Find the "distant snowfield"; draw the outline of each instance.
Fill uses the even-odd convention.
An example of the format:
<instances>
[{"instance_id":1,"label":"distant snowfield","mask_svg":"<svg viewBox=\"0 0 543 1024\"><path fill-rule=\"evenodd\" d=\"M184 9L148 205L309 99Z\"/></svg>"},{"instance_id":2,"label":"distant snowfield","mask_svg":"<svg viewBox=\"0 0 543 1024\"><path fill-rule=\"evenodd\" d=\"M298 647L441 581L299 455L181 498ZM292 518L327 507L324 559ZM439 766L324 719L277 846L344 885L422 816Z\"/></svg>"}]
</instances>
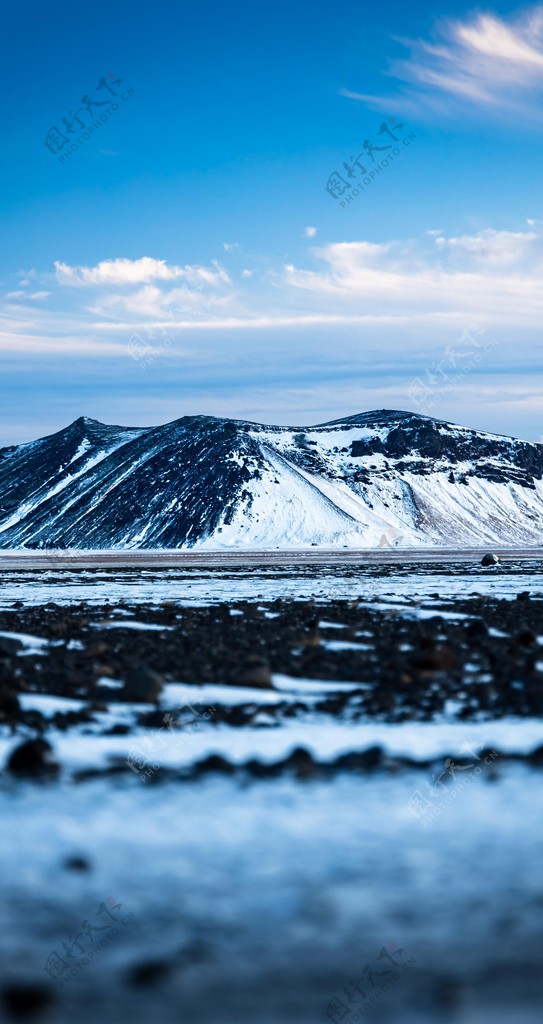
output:
<instances>
[{"instance_id":1,"label":"distant snowfield","mask_svg":"<svg viewBox=\"0 0 543 1024\"><path fill-rule=\"evenodd\" d=\"M151 606L166 601L176 601L181 605L192 606L237 601L272 601L277 598L308 599L330 602L340 599L384 602L391 611L396 607L404 614L423 617L457 598L480 594L511 600L524 591L543 595L543 558L509 558L499 566L488 569L481 567L479 558L447 562L440 559L404 562L400 552L380 563L358 564L295 564L273 564L273 556L268 564L224 566L218 562L216 568L140 568L134 567L104 568L38 568L40 559L31 560L32 569L16 570L16 562L9 561L10 568L3 568L7 552L0 556L0 608L7 608L18 599L28 606L45 604L50 601L65 605L86 601L92 604L115 603L122 599Z\"/></svg>"}]
</instances>

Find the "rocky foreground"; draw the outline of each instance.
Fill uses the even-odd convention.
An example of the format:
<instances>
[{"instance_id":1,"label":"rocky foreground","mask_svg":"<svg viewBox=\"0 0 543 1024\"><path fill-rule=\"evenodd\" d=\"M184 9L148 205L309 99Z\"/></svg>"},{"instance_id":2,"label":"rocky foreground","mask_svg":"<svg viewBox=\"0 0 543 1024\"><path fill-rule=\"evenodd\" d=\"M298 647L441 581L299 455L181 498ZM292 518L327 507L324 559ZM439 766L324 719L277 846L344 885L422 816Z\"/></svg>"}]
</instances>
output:
<instances>
[{"instance_id":1,"label":"rocky foreground","mask_svg":"<svg viewBox=\"0 0 543 1024\"><path fill-rule=\"evenodd\" d=\"M261 605L243 601L206 608L184 608L171 601L151 608L128 604L60 607L52 602L41 608L16 607L0 612L0 721L21 739L46 738L50 729L66 731L101 718L110 707L134 705L133 723L103 724L106 735L127 735L134 728L157 730L176 709L165 697L168 683L183 683L190 687L222 684L247 691L246 699L216 703L206 722L210 729L226 724L240 729L259 721L261 707L255 700L255 691L274 691L274 676L330 682L330 692L307 703L302 684L296 694L266 707L267 723L276 725L311 714L351 722L428 722L454 709L454 720L468 723L511 716L528 717L543 714L543 599L524 592L514 602L477 596L454 602L454 611L434 594L435 611L419 618L416 604L397 609L343 600L320 607L316 602L277 600ZM21 699L31 694L44 694L79 700L79 709L46 714ZM342 755L335 767L347 770L380 763L378 750ZM234 770L227 758L204 758L191 772ZM302 749L283 769L302 763L304 773L326 770ZM275 774L280 765L260 765L253 759L243 769L254 774ZM185 729L195 717L186 709L168 723L170 729ZM16 757L9 770L25 774L25 760ZM30 752L30 771L39 773L40 765ZM130 770L113 759L109 771ZM543 763L543 750L535 750L531 760ZM331 685L348 681L347 689ZM51 771L47 756L43 771Z\"/></svg>"},{"instance_id":2,"label":"rocky foreground","mask_svg":"<svg viewBox=\"0 0 543 1024\"><path fill-rule=\"evenodd\" d=\"M412 1024L531 1024L539 1019L543 841L537 824L543 811L543 595L521 590L513 601L484 596L406 600L250 600L188 608L182 601L47 604L30 608L18 600L0 612L0 861L7 896L0 910L0 999L6 1020L48 1024L113 1022L219 1024L314 1024L330 1020L353 1024L372 1012L377 1022Z\"/></svg>"}]
</instances>

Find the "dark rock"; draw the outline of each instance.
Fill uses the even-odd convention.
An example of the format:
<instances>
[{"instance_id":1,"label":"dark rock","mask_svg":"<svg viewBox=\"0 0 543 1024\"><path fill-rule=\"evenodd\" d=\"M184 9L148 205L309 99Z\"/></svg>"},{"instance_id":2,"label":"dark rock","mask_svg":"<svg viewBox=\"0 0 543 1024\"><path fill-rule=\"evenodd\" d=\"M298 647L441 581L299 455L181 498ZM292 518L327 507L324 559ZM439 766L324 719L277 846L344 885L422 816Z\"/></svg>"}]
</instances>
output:
<instances>
[{"instance_id":1,"label":"dark rock","mask_svg":"<svg viewBox=\"0 0 543 1024\"><path fill-rule=\"evenodd\" d=\"M64 866L67 870L71 870L81 872L86 872L91 870L91 864L83 855L70 855L64 862Z\"/></svg>"},{"instance_id":2,"label":"dark rock","mask_svg":"<svg viewBox=\"0 0 543 1024\"><path fill-rule=\"evenodd\" d=\"M24 776L31 776L52 775L58 773L60 767L53 759L53 750L48 741L39 738L25 742L13 751L7 762L7 769L15 775Z\"/></svg>"},{"instance_id":3,"label":"dark rock","mask_svg":"<svg viewBox=\"0 0 543 1024\"><path fill-rule=\"evenodd\" d=\"M241 686L260 688L273 688L269 663L261 659L249 658L236 676L236 683Z\"/></svg>"},{"instance_id":4,"label":"dark rock","mask_svg":"<svg viewBox=\"0 0 543 1024\"><path fill-rule=\"evenodd\" d=\"M41 1014L52 1005L54 1000L51 990L45 986L38 983L11 982L7 984L2 991L3 1002L7 1010L15 1020L28 1020Z\"/></svg>"},{"instance_id":5,"label":"dark rock","mask_svg":"<svg viewBox=\"0 0 543 1024\"><path fill-rule=\"evenodd\" d=\"M143 962L133 967L129 973L129 982L134 986L150 986L155 984L167 976L171 973L171 965L164 961L158 960Z\"/></svg>"},{"instance_id":6,"label":"dark rock","mask_svg":"<svg viewBox=\"0 0 543 1024\"><path fill-rule=\"evenodd\" d=\"M354 770L358 769L369 770L379 767L382 763L383 759L383 751L381 747L377 746L373 746L364 751L351 752L338 757L335 763L337 768L341 769Z\"/></svg>"},{"instance_id":7,"label":"dark rock","mask_svg":"<svg viewBox=\"0 0 543 1024\"><path fill-rule=\"evenodd\" d=\"M383 761L383 751L381 747L377 746L372 746L362 753L362 765L364 768L371 769L378 767Z\"/></svg>"},{"instance_id":8,"label":"dark rock","mask_svg":"<svg viewBox=\"0 0 543 1024\"><path fill-rule=\"evenodd\" d=\"M195 771L196 775L210 773L233 774L236 770L233 764L220 755L210 755L195 764Z\"/></svg>"},{"instance_id":9,"label":"dark rock","mask_svg":"<svg viewBox=\"0 0 543 1024\"><path fill-rule=\"evenodd\" d=\"M486 567L498 564L500 560L498 556L493 553L486 553L481 560L481 565Z\"/></svg>"},{"instance_id":10,"label":"dark rock","mask_svg":"<svg viewBox=\"0 0 543 1024\"><path fill-rule=\"evenodd\" d=\"M283 767L289 770L293 770L298 779L305 779L310 778L316 774L317 766L311 754L305 748L297 747L283 762Z\"/></svg>"},{"instance_id":11,"label":"dark rock","mask_svg":"<svg viewBox=\"0 0 543 1024\"><path fill-rule=\"evenodd\" d=\"M488 628L485 622L481 619L475 619L472 621L468 622L465 628L466 635L469 637L476 637L488 635Z\"/></svg>"},{"instance_id":12,"label":"dark rock","mask_svg":"<svg viewBox=\"0 0 543 1024\"><path fill-rule=\"evenodd\" d=\"M543 766L543 745L538 747L529 755L528 760L534 764L538 766Z\"/></svg>"},{"instance_id":13,"label":"dark rock","mask_svg":"<svg viewBox=\"0 0 543 1024\"><path fill-rule=\"evenodd\" d=\"M21 710L19 700L17 695L11 691L0 692L0 721L13 722L20 716Z\"/></svg>"},{"instance_id":14,"label":"dark rock","mask_svg":"<svg viewBox=\"0 0 543 1024\"><path fill-rule=\"evenodd\" d=\"M24 649L24 645L20 639L4 637L0 636L0 656L10 656L16 654Z\"/></svg>"},{"instance_id":15,"label":"dark rock","mask_svg":"<svg viewBox=\"0 0 543 1024\"><path fill-rule=\"evenodd\" d=\"M153 670L145 666L137 666L129 669L126 676L123 689L115 692L119 693L119 698L126 701L148 703L157 703L163 686L163 681L161 676Z\"/></svg>"},{"instance_id":16,"label":"dark rock","mask_svg":"<svg viewBox=\"0 0 543 1024\"><path fill-rule=\"evenodd\" d=\"M105 734L110 736L119 735L126 735L131 733L131 727L129 724L121 723L115 723Z\"/></svg>"},{"instance_id":17,"label":"dark rock","mask_svg":"<svg viewBox=\"0 0 543 1024\"><path fill-rule=\"evenodd\" d=\"M434 983L434 998L436 1006L442 1011L451 1011L457 1009L461 1001L462 987L460 980L451 975L445 975L440 978L437 978Z\"/></svg>"},{"instance_id":18,"label":"dark rock","mask_svg":"<svg viewBox=\"0 0 543 1024\"><path fill-rule=\"evenodd\" d=\"M533 647L537 646L537 639L535 634L532 630L528 629L523 629L517 634L516 639L517 644L526 647Z\"/></svg>"},{"instance_id":19,"label":"dark rock","mask_svg":"<svg viewBox=\"0 0 543 1024\"><path fill-rule=\"evenodd\" d=\"M423 650L414 654L412 660L413 665L417 668L428 671L447 671L455 668L458 663L458 656L456 651L449 647L441 646L434 649Z\"/></svg>"}]
</instances>

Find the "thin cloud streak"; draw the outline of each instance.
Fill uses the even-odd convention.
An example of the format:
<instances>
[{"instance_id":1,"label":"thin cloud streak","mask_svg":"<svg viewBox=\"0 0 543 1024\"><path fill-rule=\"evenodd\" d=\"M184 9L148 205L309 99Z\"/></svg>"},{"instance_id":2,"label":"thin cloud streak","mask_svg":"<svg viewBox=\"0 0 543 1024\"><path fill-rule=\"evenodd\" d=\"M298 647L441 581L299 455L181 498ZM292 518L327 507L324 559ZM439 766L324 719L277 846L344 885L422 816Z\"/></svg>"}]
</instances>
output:
<instances>
[{"instance_id":1,"label":"thin cloud streak","mask_svg":"<svg viewBox=\"0 0 543 1024\"><path fill-rule=\"evenodd\" d=\"M352 100L372 104L379 109L394 109L411 114L425 106L433 110L439 109L443 114L458 114L469 109L473 111L514 115L528 121L540 120L541 99L543 91L543 4L538 4L530 9L513 14L507 20L491 12L472 11L465 21L441 19L434 25L434 41L396 39L411 52L407 58L391 61L387 74L403 83L402 90L392 95L372 95L348 88L341 89L340 94Z\"/></svg>"}]
</instances>

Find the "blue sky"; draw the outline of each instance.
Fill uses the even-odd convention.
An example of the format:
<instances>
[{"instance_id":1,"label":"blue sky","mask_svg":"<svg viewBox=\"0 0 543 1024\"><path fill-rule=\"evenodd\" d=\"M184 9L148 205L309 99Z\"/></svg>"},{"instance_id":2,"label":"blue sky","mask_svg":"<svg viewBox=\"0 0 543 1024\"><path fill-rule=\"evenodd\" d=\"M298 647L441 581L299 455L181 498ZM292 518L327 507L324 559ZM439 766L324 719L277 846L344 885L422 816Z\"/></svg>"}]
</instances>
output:
<instances>
[{"instance_id":1,"label":"blue sky","mask_svg":"<svg viewBox=\"0 0 543 1024\"><path fill-rule=\"evenodd\" d=\"M4 158L0 167L0 348L2 357L0 444L18 443L60 428L81 414L113 423L146 425L200 412L299 425L375 408L410 409L493 431L542 438L543 206L541 199L543 58L543 5L523 7L418 4L414 13L398 3L275 2L103 4L89 6L34 2L4 13L0 68L4 83Z\"/></svg>"}]
</instances>

